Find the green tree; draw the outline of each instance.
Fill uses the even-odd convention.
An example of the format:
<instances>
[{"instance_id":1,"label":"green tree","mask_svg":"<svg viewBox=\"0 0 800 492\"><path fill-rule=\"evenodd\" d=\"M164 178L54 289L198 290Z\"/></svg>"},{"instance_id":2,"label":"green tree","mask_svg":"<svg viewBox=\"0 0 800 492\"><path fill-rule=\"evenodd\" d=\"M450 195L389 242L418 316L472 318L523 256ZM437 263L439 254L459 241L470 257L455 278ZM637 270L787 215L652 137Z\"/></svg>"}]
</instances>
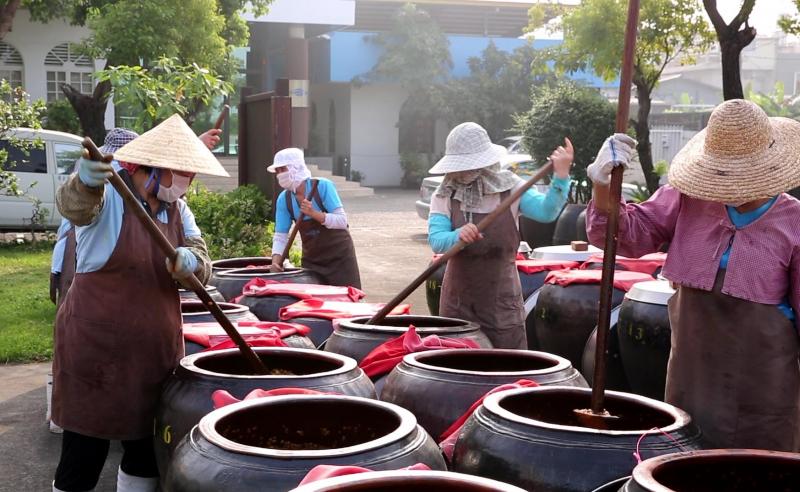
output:
<instances>
[{"instance_id":1,"label":"green tree","mask_svg":"<svg viewBox=\"0 0 800 492\"><path fill-rule=\"evenodd\" d=\"M440 85L449 79L449 72L453 65L449 49L449 42L437 24L426 11L420 9L408 2L395 13L391 30L365 37L366 41L380 47L381 54L374 67L365 75L354 79L355 85L382 82L397 83L410 94L399 112L398 123L400 150L406 156L403 160L404 175L403 182L410 183L418 180L419 168L407 164L428 162L432 161L434 123L444 107L443 96ZM415 159L409 154L416 152L427 153L425 157Z\"/></svg>"},{"instance_id":2,"label":"green tree","mask_svg":"<svg viewBox=\"0 0 800 492\"><path fill-rule=\"evenodd\" d=\"M6 80L2 79L0 83L0 139L9 141L12 145L25 151L42 146L42 142L17 139L14 135L14 129L22 127L37 129L41 128L40 121L45 109L43 101L31 102L29 96L20 88L12 88ZM31 224L32 230L41 224L48 210L41 206L41 201L29 193L30 189L21 188L14 172L14 164L8 162L8 151L0 148L0 194L12 196L25 197L33 203L33 213L31 217ZM34 182L31 188L38 183Z\"/></svg>"},{"instance_id":3,"label":"green tree","mask_svg":"<svg viewBox=\"0 0 800 492\"><path fill-rule=\"evenodd\" d=\"M744 99L740 70L740 59L741 51L755 39L757 33L755 28L750 26L748 21L756 0L743 0L740 10L730 23L726 23L718 11L716 0L703 0L704 7L716 32L721 51L721 56L723 91L724 100L735 99Z\"/></svg>"},{"instance_id":4,"label":"green tree","mask_svg":"<svg viewBox=\"0 0 800 492\"><path fill-rule=\"evenodd\" d=\"M640 19L634 63L633 83L637 90L638 110L634 125L638 142L637 149L648 188L653 191L658 188L658 177L653 171L652 153L649 138L649 116L651 108L652 92L657 85L663 71L669 63L675 60L690 62L699 54L707 50L713 41L713 33L703 17L698 0L642 0L640 10ZM585 0L580 7L566 12L563 17L564 42L555 51L557 65L561 70L573 71L590 69L606 80L612 80L618 77L621 66L627 5L627 0Z\"/></svg>"},{"instance_id":5,"label":"green tree","mask_svg":"<svg viewBox=\"0 0 800 492\"><path fill-rule=\"evenodd\" d=\"M572 172L573 178L576 182L572 199L579 203L585 203L590 196L591 190L586 174L586 168L594 159L603 142L614 130L615 108L598 90L586 87L568 80L561 80L555 83L533 88L531 99L531 109L527 112L515 116L516 124L515 129L523 136L525 145L535 160L544 163L555 148L563 144L565 136L573 142L575 153L575 166Z\"/></svg>"},{"instance_id":6,"label":"green tree","mask_svg":"<svg viewBox=\"0 0 800 492\"><path fill-rule=\"evenodd\" d=\"M778 81L775 85L773 92L768 94L753 91L749 86L746 91L746 98L760 106L770 117L785 117L800 120L800 101L796 98L790 98L786 96L783 82Z\"/></svg>"},{"instance_id":7,"label":"green tree","mask_svg":"<svg viewBox=\"0 0 800 492\"><path fill-rule=\"evenodd\" d=\"M514 124L513 114L529 111L531 105L530 96L531 88L546 78L537 76L532 68L539 60L538 52L529 44L518 48L511 53L498 49L492 41L478 57L472 57L468 61L470 76L452 81L442 87L445 95L446 113L451 124L472 121L484 127L494 142L506 136Z\"/></svg>"},{"instance_id":8,"label":"green tree","mask_svg":"<svg viewBox=\"0 0 800 492\"><path fill-rule=\"evenodd\" d=\"M265 14L272 0L23 0L22 5L30 8L34 20L45 22L57 18L64 18L78 25L87 25L94 31L86 44L86 50L94 56L107 58L107 67L124 64L133 65L144 63L145 68L163 56L173 56L185 65L196 63L201 66L208 66L228 80L232 78L237 68L230 54L233 47L246 45L249 35L246 22L240 17L246 8L259 15ZM83 94L67 83L60 87L78 114L84 133L101 142L105 134L104 117L111 86L108 80L97 84L91 96ZM2 14L0 10L0 36L2 32ZM16 0L8 0L6 4L20 3Z\"/></svg>"},{"instance_id":9,"label":"green tree","mask_svg":"<svg viewBox=\"0 0 800 492\"><path fill-rule=\"evenodd\" d=\"M161 57L150 70L137 66L120 65L98 72L98 81L111 83L115 100L119 106L137 115L133 129L139 132L146 131L175 113L179 114L191 125L200 108L208 103L215 97L228 95L231 91L232 85L213 74L209 69L199 67L195 62L189 65L179 65L176 59Z\"/></svg>"}]
</instances>

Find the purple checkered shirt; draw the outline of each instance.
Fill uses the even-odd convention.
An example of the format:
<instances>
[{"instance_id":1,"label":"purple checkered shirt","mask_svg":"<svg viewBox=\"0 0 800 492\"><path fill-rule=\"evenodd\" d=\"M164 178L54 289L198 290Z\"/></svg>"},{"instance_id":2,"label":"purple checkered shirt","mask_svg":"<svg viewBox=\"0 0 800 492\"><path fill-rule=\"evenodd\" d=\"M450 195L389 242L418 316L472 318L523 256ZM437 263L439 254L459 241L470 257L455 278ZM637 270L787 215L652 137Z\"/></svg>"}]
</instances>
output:
<instances>
[{"instance_id":1,"label":"purple checkered shirt","mask_svg":"<svg viewBox=\"0 0 800 492\"><path fill-rule=\"evenodd\" d=\"M772 207L754 222L737 230L731 221L723 204L690 198L668 185L656 191L649 200L640 204L626 204L620 207L618 254L634 258L657 251L661 244L669 241L668 257L662 272L663 276L675 283L707 291L712 289L719 267L721 257L730 243L731 249L722 292L733 297L764 304L778 305L787 298L795 313L800 313L800 202L787 194L781 194ZM587 213L587 235L593 245L603 248L608 214L596 208L590 201ZM800 331L800 314L794 321Z\"/></svg>"}]
</instances>

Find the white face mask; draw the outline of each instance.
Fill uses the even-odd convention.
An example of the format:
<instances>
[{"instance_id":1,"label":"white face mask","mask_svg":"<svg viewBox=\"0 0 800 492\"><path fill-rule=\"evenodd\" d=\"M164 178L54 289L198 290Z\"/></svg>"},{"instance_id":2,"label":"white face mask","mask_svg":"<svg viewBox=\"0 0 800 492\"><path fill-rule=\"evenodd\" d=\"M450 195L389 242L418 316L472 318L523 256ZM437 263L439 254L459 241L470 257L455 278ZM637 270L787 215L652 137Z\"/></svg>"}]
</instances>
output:
<instances>
[{"instance_id":1,"label":"white face mask","mask_svg":"<svg viewBox=\"0 0 800 492\"><path fill-rule=\"evenodd\" d=\"M173 203L186 193L187 190L191 181L191 177L180 175L173 173L172 180L172 185L168 187L161 185L157 193L157 198L162 201L169 203Z\"/></svg>"},{"instance_id":2,"label":"white face mask","mask_svg":"<svg viewBox=\"0 0 800 492\"><path fill-rule=\"evenodd\" d=\"M277 179L280 186L284 189L291 191L293 188L293 182L291 174L289 171L287 171L277 174Z\"/></svg>"}]
</instances>

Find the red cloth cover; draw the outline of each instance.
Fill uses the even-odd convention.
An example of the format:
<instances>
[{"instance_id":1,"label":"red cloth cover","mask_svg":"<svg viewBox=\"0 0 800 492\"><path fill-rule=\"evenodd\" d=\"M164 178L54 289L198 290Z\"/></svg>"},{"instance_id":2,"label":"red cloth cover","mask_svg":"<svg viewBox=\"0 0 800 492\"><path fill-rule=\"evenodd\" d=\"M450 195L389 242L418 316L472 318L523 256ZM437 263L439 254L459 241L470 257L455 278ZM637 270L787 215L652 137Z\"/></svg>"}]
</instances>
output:
<instances>
[{"instance_id":1,"label":"red cloth cover","mask_svg":"<svg viewBox=\"0 0 800 492\"><path fill-rule=\"evenodd\" d=\"M615 263L623 266L629 271L644 273L652 276L658 269L663 267L667 257L666 253L654 253L637 258L628 258L621 256L617 256ZM598 253L590 256L586 262L580 268L585 269L592 263L602 263L604 258L602 253Z\"/></svg>"},{"instance_id":2,"label":"red cloth cover","mask_svg":"<svg viewBox=\"0 0 800 492\"><path fill-rule=\"evenodd\" d=\"M355 466L318 465L309 471L309 472L299 484L302 485L317 481L336 477L374 471L366 468ZM410 470L427 471L432 470L426 464L418 463L407 467L402 468L399 470Z\"/></svg>"},{"instance_id":3,"label":"red cloth cover","mask_svg":"<svg viewBox=\"0 0 800 492\"><path fill-rule=\"evenodd\" d=\"M278 295L287 295L295 297L299 299L323 299L333 301L356 302L365 297L365 293L362 291L353 287L347 287L313 284L298 284L278 282L273 280L266 280L262 278L254 278L243 287L242 294L249 297L262 297Z\"/></svg>"},{"instance_id":4,"label":"red cloth cover","mask_svg":"<svg viewBox=\"0 0 800 492\"><path fill-rule=\"evenodd\" d=\"M446 430L442 434L439 438L440 441L439 445L449 462L452 457L453 451L461 429L467 420L482 403L487 396L499 392L514 389L539 386L535 381L525 379L521 379L513 383L505 384L492 389L471 405L469 409L460 417Z\"/></svg>"},{"instance_id":5,"label":"red cloth cover","mask_svg":"<svg viewBox=\"0 0 800 492\"><path fill-rule=\"evenodd\" d=\"M456 348L461 349L480 348L477 343L468 339L453 339L432 335L422 338L417 334L413 324L405 333L399 337L390 340L372 350L359 364L367 376L371 378L388 373L398 364L402 361L403 357L407 354L431 350L449 349Z\"/></svg>"},{"instance_id":6,"label":"red cloth cover","mask_svg":"<svg viewBox=\"0 0 800 492\"><path fill-rule=\"evenodd\" d=\"M310 333L310 328L300 324L280 322L248 321L233 322L234 326L250 346L286 346L282 339L293 335L306 336ZM188 323L183 325L183 335L185 340L196 343L210 350L219 350L225 348L232 348L236 346L230 339L222 327L217 322L205 322L201 323Z\"/></svg>"},{"instance_id":7,"label":"red cloth cover","mask_svg":"<svg viewBox=\"0 0 800 492\"><path fill-rule=\"evenodd\" d=\"M536 259L519 259L515 262L519 271L529 275L545 271L562 270L567 270L580 267L580 263L573 261L550 260Z\"/></svg>"},{"instance_id":8,"label":"red cloth cover","mask_svg":"<svg viewBox=\"0 0 800 492\"><path fill-rule=\"evenodd\" d=\"M560 270L550 272L546 278L544 283L559 285L563 287L574 284L600 284L603 270L585 270L577 269L575 270ZM644 281L653 281L653 276L642 273L633 271L623 271L617 270L614 274L614 279L613 286L617 289L627 291L636 283Z\"/></svg>"},{"instance_id":9,"label":"red cloth cover","mask_svg":"<svg viewBox=\"0 0 800 492\"><path fill-rule=\"evenodd\" d=\"M271 390L256 389L249 392L242 401L238 399L225 390L217 390L212 393L212 400L215 410L228 405L246 400L260 398L275 396L292 395L315 395L338 394L338 393L323 392L302 388L288 387L286 388L279 388Z\"/></svg>"},{"instance_id":10,"label":"red cloth cover","mask_svg":"<svg viewBox=\"0 0 800 492\"><path fill-rule=\"evenodd\" d=\"M280 319L286 321L294 318L303 317L308 317L332 320L350 318L362 316L372 316L378 312L386 304L376 303L362 303L330 301L321 299L306 299L290 305L282 307L279 311L279 315ZM401 315L410 313L410 304L402 304L393 309L390 315Z\"/></svg>"}]
</instances>

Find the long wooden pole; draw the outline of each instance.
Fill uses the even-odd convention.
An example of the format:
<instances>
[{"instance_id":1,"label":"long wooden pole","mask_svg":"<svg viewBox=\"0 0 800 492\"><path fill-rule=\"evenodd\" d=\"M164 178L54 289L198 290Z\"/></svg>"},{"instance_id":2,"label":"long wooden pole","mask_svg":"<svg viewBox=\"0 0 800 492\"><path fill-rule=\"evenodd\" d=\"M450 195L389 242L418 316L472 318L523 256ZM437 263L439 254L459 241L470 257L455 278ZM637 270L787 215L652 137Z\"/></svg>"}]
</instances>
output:
<instances>
[{"instance_id":1,"label":"long wooden pole","mask_svg":"<svg viewBox=\"0 0 800 492\"><path fill-rule=\"evenodd\" d=\"M604 250L596 347L591 406L592 414L603 414L606 379L607 350L612 304L614 270L617 247L618 217L624 168L620 166L613 169L611 177L609 196L609 208ZM622 134L627 132L636 39L639 14L639 0L629 0L619 92L615 131Z\"/></svg>"},{"instance_id":2,"label":"long wooden pole","mask_svg":"<svg viewBox=\"0 0 800 492\"><path fill-rule=\"evenodd\" d=\"M208 309L230 338L235 342L242 354L253 370L260 374L266 374L267 370L263 363L239 333L217 304L210 296L198 278L193 273L183 281L188 284L188 287L195 293ZM177 257L177 252L124 182L116 171L112 169L112 175L109 180L112 185L123 199L126 205L140 221L161 250L174 264ZM92 160L110 162L114 157L110 155L103 155L89 137L84 137L83 145Z\"/></svg>"},{"instance_id":3,"label":"long wooden pole","mask_svg":"<svg viewBox=\"0 0 800 492\"><path fill-rule=\"evenodd\" d=\"M460 240L440 257L434 261L416 278L369 320L366 324L376 324L383 320L388 314L402 302L434 272L451 258L466 248L468 244ZM553 167L552 161L548 161L541 169L522 186L503 200L498 207L477 224L477 229L482 232L498 217L503 213L531 187L551 172Z\"/></svg>"},{"instance_id":4,"label":"long wooden pole","mask_svg":"<svg viewBox=\"0 0 800 492\"><path fill-rule=\"evenodd\" d=\"M222 126L229 113L230 107L228 104L224 104L221 112L213 127L213 129L221 129Z\"/></svg>"}]
</instances>

